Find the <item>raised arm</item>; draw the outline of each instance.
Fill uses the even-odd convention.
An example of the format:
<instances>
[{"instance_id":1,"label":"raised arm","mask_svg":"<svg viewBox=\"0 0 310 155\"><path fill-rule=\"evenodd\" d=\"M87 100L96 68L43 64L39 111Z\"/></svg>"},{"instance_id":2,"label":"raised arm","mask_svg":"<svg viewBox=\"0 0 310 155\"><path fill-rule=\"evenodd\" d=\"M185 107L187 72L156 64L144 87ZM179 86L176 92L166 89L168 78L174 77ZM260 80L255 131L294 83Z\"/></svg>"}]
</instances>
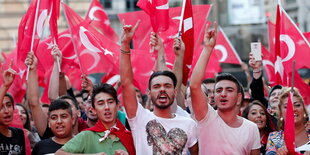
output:
<instances>
[{"instance_id":1,"label":"raised arm","mask_svg":"<svg viewBox=\"0 0 310 155\"><path fill-rule=\"evenodd\" d=\"M208 101L207 97L202 90L201 87L202 82L206 71L206 67L208 63L212 51L216 43L217 31L217 25L218 24L214 23L215 27L215 30L213 30L209 31L209 25L206 26L206 28L204 38L204 49L201 54L198 60L191 76L190 85L191 97L193 110L197 121L199 121L203 119L206 115L208 110Z\"/></svg>"},{"instance_id":2,"label":"raised arm","mask_svg":"<svg viewBox=\"0 0 310 155\"><path fill-rule=\"evenodd\" d=\"M167 66L166 65L166 61L165 57L164 48L162 40L159 35L154 32L151 32L150 39L150 44L154 49L154 53L157 53L156 66L156 71L159 71L168 70Z\"/></svg>"},{"instance_id":3,"label":"raised arm","mask_svg":"<svg viewBox=\"0 0 310 155\"><path fill-rule=\"evenodd\" d=\"M252 76L251 76L248 65L246 63L242 62L241 65L241 67L244 72L246 76L247 84L247 88L249 88L249 86L252 80Z\"/></svg>"},{"instance_id":4,"label":"raised arm","mask_svg":"<svg viewBox=\"0 0 310 155\"><path fill-rule=\"evenodd\" d=\"M10 67L2 73L2 84L0 88L0 109L2 108L3 100L6 93L12 84L15 78L16 72L17 71L14 71L11 67L12 63L11 61Z\"/></svg>"},{"instance_id":5,"label":"raised arm","mask_svg":"<svg viewBox=\"0 0 310 155\"><path fill-rule=\"evenodd\" d=\"M58 61L59 59L59 64L61 67L61 62L62 56L61 52L58 48L57 46L54 46L52 50L52 54L54 59L54 63L52 71L50 78L48 92L48 96L50 100L51 102L59 97L59 77L60 73L59 69L57 60Z\"/></svg>"},{"instance_id":6,"label":"raised arm","mask_svg":"<svg viewBox=\"0 0 310 155\"><path fill-rule=\"evenodd\" d=\"M42 109L41 105L39 101L39 88L38 84L37 67L37 59L34 54L33 52L29 52L26 58L25 63L25 64L30 66L28 81L27 94L27 98L28 98L33 117L34 123L37 129L40 136L43 136L47 126L47 117L44 113Z\"/></svg>"},{"instance_id":7,"label":"raised arm","mask_svg":"<svg viewBox=\"0 0 310 155\"><path fill-rule=\"evenodd\" d=\"M134 27L131 25L124 25L123 28L123 33L121 39L121 47L120 52L121 50L120 59L120 73L121 83L122 89L123 101L127 114L128 118L132 118L136 116L137 108L137 101L135 93L135 88L133 84L133 74L130 55L131 54L130 49L130 43L138 26L140 22L139 20Z\"/></svg>"},{"instance_id":8,"label":"raised arm","mask_svg":"<svg viewBox=\"0 0 310 155\"><path fill-rule=\"evenodd\" d=\"M184 98L185 98L184 95L185 94L184 91L186 89L181 89L183 77L183 63L185 48L185 46L181 38L179 37L174 39L174 43L173 47L175 55L175 60L173 68L173 73L176 75L177 79L177 83L176 87L177 93L176 100L177 98L177 104L184 109L186 108L184 102L185 101Z\"/></svg>"},{"instance_id":9,"label":"raised arm","mask_svg":"<svg viewBox=\"0 0 310 155\"><path fill-rule=\"evenodd\" d=\"M268 107L268 105L267 101L264 96L264 86L262 78L262 70L261 72L262 61L256 61L253 56L251 52L249 55L249 66L253 68L253 78L251 84L250 82L251 96L254 100L259 100L261 102L267 107Z\"/></svg>"}]
</instances>

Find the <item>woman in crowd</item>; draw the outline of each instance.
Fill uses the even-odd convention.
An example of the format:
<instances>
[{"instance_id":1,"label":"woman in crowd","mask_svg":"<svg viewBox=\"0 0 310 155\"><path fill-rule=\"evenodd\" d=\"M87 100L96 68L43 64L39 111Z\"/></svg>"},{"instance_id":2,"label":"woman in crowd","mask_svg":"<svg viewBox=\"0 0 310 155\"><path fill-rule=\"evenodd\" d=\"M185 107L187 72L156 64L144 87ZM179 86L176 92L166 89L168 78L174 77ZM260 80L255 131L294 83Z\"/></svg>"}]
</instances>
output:
<instances>
[{"instance_id":1,"label":"woman in crowd","mask_svg":"<svg viewBox=\"0 0 310 155\"><path fill-rule=\"evenodd\" d=\"M266 150L266 146L269 133L275 131L275 126L272 121L270 117L271 117L266 108L262 103L257 100L254 101L253 101L244 109L243 113L243 117L253 122L258 126L260 134L261 142L261 148L260 150L261 154L265 154Z\"/></svg>"},{"instance_id":2,"label":"woman in crowd","mask_svg":"<svg viewBox=\"0 0 310 155\"><path fill-rule=\"evenodd\" d=\"M280 113L280 118L278 122L278 127L279 131L276 131L269 134L269 138L268 139L266 155L278 154L282 155L283 154L288 154L288 151L285 145L284 138L284 124L286 113L286 106L288 102L288 97L290 93L291 88L283 88L283 89L280 95L280 101L279 105ZM294 91L292 99L293 106L294 112L295 135L295 147L299 147L307 143L310 139L309 130L306 129L305 126L308 117L307 114L303 99L298 89L294 88Z\"/></svg>"},{"instance_id":3,"label":"woman in crowd","mask_svg":"<svg viewBox=\"0 0 310 155\"><path fill-rule=\"evenodd\" d=\"M24 106L20 104L16 104L16 109L17 107L18 112L23 124L24 129L28 130L27 131L28 136L31 146L32 149L36 143L40 141L40 138L37 132L36 133L36 129L32 126L31 126L29 113L28 112L25 106Z\"/></svg>"}]
</instances>

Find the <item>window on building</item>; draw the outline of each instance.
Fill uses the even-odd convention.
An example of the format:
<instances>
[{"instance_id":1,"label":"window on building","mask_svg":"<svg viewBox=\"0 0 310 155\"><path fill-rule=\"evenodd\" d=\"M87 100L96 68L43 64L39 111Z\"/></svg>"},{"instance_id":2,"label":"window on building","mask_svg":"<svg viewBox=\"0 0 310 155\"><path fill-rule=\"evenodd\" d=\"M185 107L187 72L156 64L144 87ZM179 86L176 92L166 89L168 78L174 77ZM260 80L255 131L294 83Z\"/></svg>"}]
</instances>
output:
<instances>
[{"instance_id":1,"label":"window on building","mask_svg":"<svg viewBox=\"0 0 310 155\"><path fill-rule=\"evenodd\" d=\"M112 0L100 0L100 2L103 6L104 8L111 9L112 7Z\"/></svg>"},{"instance_id":2,"label":"window on building","mask_svg":"<svg viewBox=\"0 0 310 155\"><path fill-rule=\"evenodd\" d=\"M139 0L126 0L126 6L127 10L132 11L140 10L140 8L136 5L138 1Z\"/></svg>"}]
</instances>

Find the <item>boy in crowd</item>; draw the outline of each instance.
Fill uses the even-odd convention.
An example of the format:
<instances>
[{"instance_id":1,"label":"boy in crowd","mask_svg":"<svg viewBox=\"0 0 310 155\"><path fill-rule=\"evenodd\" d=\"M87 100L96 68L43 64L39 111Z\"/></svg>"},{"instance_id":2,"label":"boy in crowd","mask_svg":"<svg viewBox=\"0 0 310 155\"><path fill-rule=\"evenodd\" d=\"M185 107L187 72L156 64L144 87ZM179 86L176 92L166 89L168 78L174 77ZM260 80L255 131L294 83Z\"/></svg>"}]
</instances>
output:
<instances>
[{"instance_id":1,"label":"boy in crowd","mask_svg":"<svg viewBox=\"0 0 310 155\"><path fill-rule=\"evenodd\" d=\"M91 97L92 106L94 110L98 116L98 120L94 127L87 129L76 136L55 153L60 155L73 154L77 154L81 153L86 154L100 153L104 153L108 155L121 154L125 155L126 154L134 155L135 151L132 137L131 132L127 130L117 118L118 103L117 97L117 93L113 86L108 84L100 84L94 86L94 88Z\"/></svg>"},{"instance_id":2,"label":"boy in crowd","mask_svg":"<svg viewBox=\"0 0 310 155\"><path fill-rule=\"evenodd\" d=\"M3 79L2 84L0 88L0 154L8 154L21 155L25 155L25 143L24 134L23 130L19 129L20 128L9 127L13 120L14 106L14 101L12 96L6 93L12 84L14 80L16 72L10 67L9 69L3 72Z\"/></svg>"}]
</instances>

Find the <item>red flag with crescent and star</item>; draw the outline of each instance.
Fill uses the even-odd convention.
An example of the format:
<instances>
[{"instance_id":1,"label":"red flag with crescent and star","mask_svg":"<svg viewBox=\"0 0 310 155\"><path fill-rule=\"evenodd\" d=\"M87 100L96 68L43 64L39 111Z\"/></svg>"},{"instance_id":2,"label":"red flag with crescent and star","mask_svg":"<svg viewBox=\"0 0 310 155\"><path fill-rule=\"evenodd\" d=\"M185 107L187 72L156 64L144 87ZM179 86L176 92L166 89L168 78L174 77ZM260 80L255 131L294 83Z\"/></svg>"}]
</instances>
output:
<instances>
[{"instance_id":1,"label":"red flag with crescent and star","mask_svg":"<svg viewBox=\"0 0 310 155\"><path fill-rule=\"evenodd\" d=\"M115 73L119 73L118 65L119 51L120 47L115 43L109 39L102 35L94 28L89 24L89 21L85 21L76 13L70 8L66 4L62 3L69 28L72 38L74 48L78 56L79 63L81 70L83 74L100 73L109 73L107 72Z\"/></svg>"},{"instance_id":2,"label":"red flag with crescent and star","mask_svg":"<svg viewBox=\"0 0 310 155\"><path fill-rule=\"evenodd\" d=\"M105 36L111 40L115 42L117 42L119 38L115 31L111 28L110 21L108 16L104 10L104 9L98 0L92 0L92 2L87 13L85 18L86 20L90 20L90 25L92 25L98 31Z\"/></svg>"},{"instance_id":3,"label":"red flag with crescent and star","mask_svg":"<svg viewBox=\"0 0 310 155\"><path fill-rule=\"evenodd\" d=\"M221 28L219 28L217 37L216 42L216 44L213 50L213 51L217 56L219 58L219 62L222 63L239 64L240 66L242 62L238 54L234 48L224 32Z\"/></svg>"},{"instance_id":4,"label":"red flag with crescent and star","mask_svg":"<svg viewBox=\"0 0 310 155\"><path fill-rule=\"evenodd\" d=\"M169 27L169 1L167 0L140 0L137 2L137 6L139 6L143 11L149 15L151 24L152 27L154 32L162 32L166 31Z\"/></svg>"}]
</instances>

